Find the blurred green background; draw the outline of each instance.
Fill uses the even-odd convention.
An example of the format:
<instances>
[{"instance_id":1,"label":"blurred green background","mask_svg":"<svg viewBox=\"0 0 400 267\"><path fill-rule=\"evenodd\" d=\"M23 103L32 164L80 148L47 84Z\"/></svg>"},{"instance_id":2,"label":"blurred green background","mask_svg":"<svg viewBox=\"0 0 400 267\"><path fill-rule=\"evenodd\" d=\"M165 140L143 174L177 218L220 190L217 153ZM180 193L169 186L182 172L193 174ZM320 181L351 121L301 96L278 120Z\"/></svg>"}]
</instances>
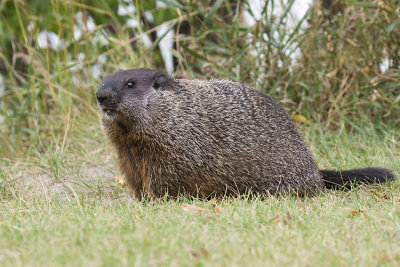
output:
<instances>
[{"instance_id":1,"label":"blurred green background","mask_svg":"<svg viewBox=\"0 0 400 267\"><path fill-rule=\"evenodd\" d=\"M239 81L271 95L292 115L301 115L293 118L302 122L322 125L325 130L367 131L400 128L400 0L373 0L369 1L331 0L308 1L311 5L306 7L299 1L262 0L263 5L255 6L256 1L208 0L161 0L157 1L65 0L61 1L23 0L0 0L0 152L1 157L23 156L33 148L44 147L68 135L92 134L87 129L93 126L94 131L101 132L94 94L104 75L122 69L145 67L161 69L175 77L228 79ZM299 15L299 6L305 11Z\"/></svg>"}]
</instances>

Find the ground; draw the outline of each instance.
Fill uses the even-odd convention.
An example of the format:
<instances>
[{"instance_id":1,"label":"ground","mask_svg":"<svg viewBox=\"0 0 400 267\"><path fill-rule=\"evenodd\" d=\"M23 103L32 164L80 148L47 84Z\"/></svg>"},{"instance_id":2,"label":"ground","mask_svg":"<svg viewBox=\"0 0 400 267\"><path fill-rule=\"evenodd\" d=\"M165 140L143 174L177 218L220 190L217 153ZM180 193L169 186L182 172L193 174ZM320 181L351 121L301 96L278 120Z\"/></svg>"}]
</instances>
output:
<instances>
[{"instance_id":1,"label":"ground","mask_svg":"<svg viewBox=\"0 0 400 267\"><path fill-rule=\"evenodd\" d=\"M400 185L398 181L385 184L360 186L349 191L323 191L320 195L311 198L285 197L271 197L264 199L234 198L206 201L183 198L173 201L166 199L138 202L115 179L119 174L112 150L103 139L98 122L93 122L93 128L77 135L72 133L67 141L70 145L49 144L47 149L26 155L24 159L2 161L0 176L0 266L108 266L185 266L189 265L203 266L280 266L284 265L299 266L398 266L400 262ZM393 169L396 174L400 173L398 132L370 133L323 132L311 126L301 128L319 165L324 168L349 168L375 166L383 166Z\"/></svg>"}]
</instances>

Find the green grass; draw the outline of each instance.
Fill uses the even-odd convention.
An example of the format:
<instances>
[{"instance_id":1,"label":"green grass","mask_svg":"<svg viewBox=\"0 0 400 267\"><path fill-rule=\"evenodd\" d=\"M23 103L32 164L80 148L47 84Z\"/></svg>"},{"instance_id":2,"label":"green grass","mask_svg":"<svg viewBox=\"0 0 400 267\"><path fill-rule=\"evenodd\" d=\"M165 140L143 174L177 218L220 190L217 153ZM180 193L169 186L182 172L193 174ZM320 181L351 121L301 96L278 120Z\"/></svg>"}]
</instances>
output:
<instances>
[{"instance_id":1,"label":"green grass","mask_svg":"<svg viewBox=\"0 0 400 267\"><path fill-rule=\"evenodd\" d=\"M98 121L92 120L86 128L76 122L65 137L68 144L61 150L39 152L32 150L25 160L15 162L7 161L1 166L0 179L0 266L7 266L181 266L264 266L268 265L315 266L395 266L400 264L400 185L398 181L382 185L361 186L350 191L324 191L318 197L304 199L293 197L259 199L233 198L210 202L182 198L177 201L166 200L138 202L116 183L114 176L118 174L115 160L110 149L104 142ZM349 168L371 166L385 166L399 173L400 145L398 131L389 131L383 136L365 131L350 135L345 131L323 133L319 125L301 128L320 166L326 168ZM62 138L54 138L53 148L61 147Z\"/></svg>"}]
</instances>

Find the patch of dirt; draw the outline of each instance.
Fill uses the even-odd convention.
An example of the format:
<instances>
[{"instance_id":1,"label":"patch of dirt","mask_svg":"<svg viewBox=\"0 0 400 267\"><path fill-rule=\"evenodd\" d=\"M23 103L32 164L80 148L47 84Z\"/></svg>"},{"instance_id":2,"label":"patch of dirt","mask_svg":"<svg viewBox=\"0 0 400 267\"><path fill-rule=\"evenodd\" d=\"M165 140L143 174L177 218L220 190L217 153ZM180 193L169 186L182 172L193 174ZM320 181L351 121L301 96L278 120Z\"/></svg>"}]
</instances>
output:
<instances>
[{"instance_id":1,"label":"patch of dirt","mask_svg":"<svg viewBox=\"0 0 400 267\"><path fill-rule=\"evenodd\" d=\"M122 187L115 178L118 173L117 169L113 166L101 165L88 165L86 166L81 166L78 168L67 168L67 171L63 170L64 174L57 178L49 173L39 170L31 169L19 170L16 175L11 176L10 180L17 189L24 194L32 196L36 194L44 193L52 198L62 198L60 199L79 197L84 197L90 195L99 195L113 198L124 198L131 197L127 189Z\"/></svg>"}]
</instances>

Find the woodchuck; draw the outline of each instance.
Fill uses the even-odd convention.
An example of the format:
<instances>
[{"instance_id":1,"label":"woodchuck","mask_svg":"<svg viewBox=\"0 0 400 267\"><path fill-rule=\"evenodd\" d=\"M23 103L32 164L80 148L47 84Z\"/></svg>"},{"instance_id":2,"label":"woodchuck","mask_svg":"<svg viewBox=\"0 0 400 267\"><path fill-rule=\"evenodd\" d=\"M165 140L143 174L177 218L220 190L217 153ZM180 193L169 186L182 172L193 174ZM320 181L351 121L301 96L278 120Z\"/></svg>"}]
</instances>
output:
<instances>
[{"instance_id":1,"label":"woodchuck","mask_svg":"<svg viewBox=\"0 0 400 267\"><path fill-rule=\"evenodd\" d=\"M382 168L369 168L343 171L319 170L305 143L292 121L283 109L267 95L237 82L222 80L197 80L175 79L157 70L144 69L123 70L106 76L97 91L96 96L105 134L115 148L118 156L120 170L126 177L127 183L137 197L148 196L152 198L159 198L164 196L177 197L180 193L202 198L245 194L249 192L261 195L284 195L290 192L294 192L299 195L312 195L324 188L346 187L353 182L383 182L395 178L389 170Z\"/></svg>"}]
</instances>

